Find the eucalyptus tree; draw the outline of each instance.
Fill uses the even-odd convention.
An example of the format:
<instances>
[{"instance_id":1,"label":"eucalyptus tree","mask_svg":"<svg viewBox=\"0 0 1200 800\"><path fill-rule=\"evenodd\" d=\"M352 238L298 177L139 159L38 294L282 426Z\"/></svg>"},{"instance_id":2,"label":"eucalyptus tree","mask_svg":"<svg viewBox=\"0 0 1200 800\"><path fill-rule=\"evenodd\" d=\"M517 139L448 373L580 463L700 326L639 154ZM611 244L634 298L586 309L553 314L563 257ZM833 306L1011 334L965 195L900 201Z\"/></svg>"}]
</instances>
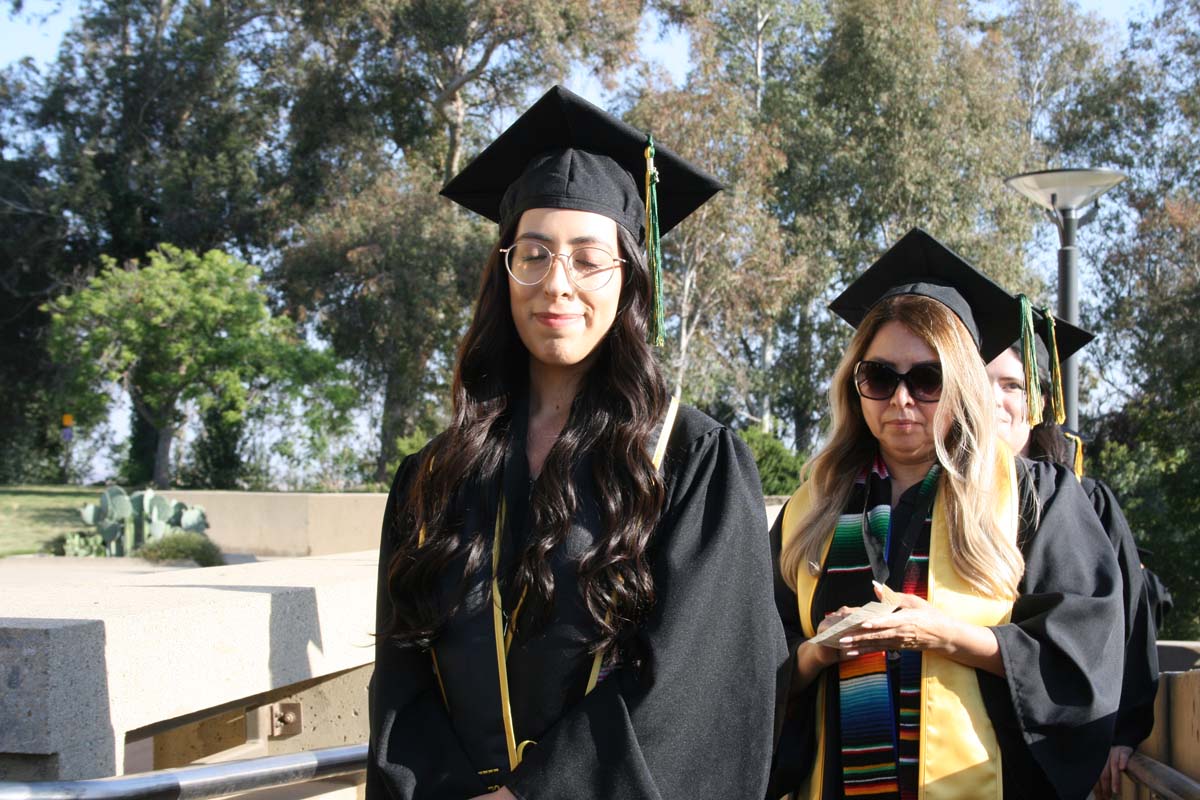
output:
<instances>
[{"instance_id":1,"label":"eucalyptus tree","mask_svg":"<svg viewBox=\"0 0 1200 800\"><path fill-rule=\"evenodd\" d=\"M808 259L811 279L789 306L779 369L798 446L806 446L817 434L825 384L848 333L825 312L825 305L836 291L911 226L920 225L979 264L991 276L1006 286L1037 289L1023 268L1023 248L1032 224L1023 202L1003 186L1001 177L1021 171L1029 148L1021 127L1025 118L1013 75L1010 51L993 37L980 36L965 4L951 0L829 0L823 6L827 19L808 53L792 65L792 75L769 86L764 101L764 116L778 127L789 165L777 182L777 209L797 251Z\"/></svg>"}]
</instances>

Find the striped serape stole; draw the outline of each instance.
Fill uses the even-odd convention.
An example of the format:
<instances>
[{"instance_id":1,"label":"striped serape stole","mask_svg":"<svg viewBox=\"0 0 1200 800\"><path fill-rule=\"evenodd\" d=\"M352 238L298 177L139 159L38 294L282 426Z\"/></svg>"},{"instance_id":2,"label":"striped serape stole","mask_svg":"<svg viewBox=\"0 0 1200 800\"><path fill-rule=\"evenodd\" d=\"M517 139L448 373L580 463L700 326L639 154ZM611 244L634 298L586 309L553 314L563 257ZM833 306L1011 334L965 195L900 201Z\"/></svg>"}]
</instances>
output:
<instances>
[{"instance_id":1,"label":"striped serape stole","mask_svg":"<svg viewBox=\"0 0 1200 800\"><path fill-rule=\"evenodd\" d=\"M921 655L916 651L901 652L899 716L893 704L893 691L888 672L888 653L870 653L838 663L842 780L844 796L859 798L916 798L917 758L919 752ZM835 530L826 562L823 580L843 584L839 596L854 587L869 586L874 575L863 538L870 535L887 553L891 531L891 483L883 460L876 458L875 463L861 474ZM926 518L903 575L903 591L926 596L930 520ZM934 467L921 484L918 497L923 498L936 486L938 469Z\"/></svg>"},{"instance_id":2,"label":"striped serape stole","mask_svg":"<svg viewBox=\"0 0 1200 800\"><path fill-rule=\"evenodd\" d=\"M918 768L920 745L920 728L922 653L917 650L904 650L899 653L900 692L898 730L899 736L898 750L900 794L901 800L918 800ZM902 592L928 599L928 566L933 504L928 504L924 524L907 562L902 578ZM941 470L935 465L923 480L918 497L927 497L934 489Z\"/></svg>"}]
</instances>

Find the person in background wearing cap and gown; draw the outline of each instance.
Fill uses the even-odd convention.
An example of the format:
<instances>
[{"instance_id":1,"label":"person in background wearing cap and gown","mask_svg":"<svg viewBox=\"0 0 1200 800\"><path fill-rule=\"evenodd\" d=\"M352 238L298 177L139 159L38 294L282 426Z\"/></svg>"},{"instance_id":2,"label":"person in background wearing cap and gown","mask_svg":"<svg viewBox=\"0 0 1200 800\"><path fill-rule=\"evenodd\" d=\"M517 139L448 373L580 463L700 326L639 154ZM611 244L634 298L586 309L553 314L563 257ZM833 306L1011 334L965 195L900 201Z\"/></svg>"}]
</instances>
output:
<instances>
[{"instance_id":1,"label":"person in background wearing cap and gown","mask_svg":"<svg viewBox=\"0 0 1200 800\"><path fill-rule=\"evenodd\" d=\"M998 438L985 362L1013 341L1019 322L1014 299L927 233L913 228L830 305L857 329L832 379L827 443L805 469L805 481L782 510L771 533L777 560L776 601L793 656L792 683L768 796L811 798L1084 798L1102 769L1120 692L1121 598L1116 559L1077 481L1066 468L1043 462L1018 467ZM900 608L820 642L810 641L857 608L892 597Z\"/></svg>"},{"instance_id":2,"label":"person in background wearing cap and gown","mask_svg":"<svg viewBox=\"0 0 1200 800\"><path fill-rule=\"evenodd\" d=\"M1066 432L1060 425L1065 418L1059 364L1091 341L1093 334L1031 307L1027 298L1021 295L1023 337L989 362L986 369L994 391L999 436L1017 454L1028 458L1055 461L1069 466L1075 471L1110 542L1120 568L1124 617L1124 670L1119 709L1108 762L1096 788L1096 795L1103 800L1119 791L1121 774L1136 747L1152 732L1154 720L1154 702L1159 680L1155 630L1150 601L1135 539L1110 488L1101 481L1082 475L1082 446L1078 436Z\"/></svg>"},{"instance_id":3,"label":"person in background wearing cap and gown","mask_svg":"<svg viewBox=\"0 0 1200 800\"><path fill-rule=\"evenodd\" d=\"M472 323L457 351L452 425L399 467L388 500L380 551L376 666L371 685L367 797L375 800L699 798L761 797L765 790L772 749L776 682L786 658L783 633L772 603L770 552L761 486L751 453L730 430L668 396L650 342L661 329L660 279L642 251L656 259L658 238L719 190L720 184L632 128L562 88L554 87L445 187L442 194L500 224L499 239L486 265Z\"/></svg>"}]
</instances>

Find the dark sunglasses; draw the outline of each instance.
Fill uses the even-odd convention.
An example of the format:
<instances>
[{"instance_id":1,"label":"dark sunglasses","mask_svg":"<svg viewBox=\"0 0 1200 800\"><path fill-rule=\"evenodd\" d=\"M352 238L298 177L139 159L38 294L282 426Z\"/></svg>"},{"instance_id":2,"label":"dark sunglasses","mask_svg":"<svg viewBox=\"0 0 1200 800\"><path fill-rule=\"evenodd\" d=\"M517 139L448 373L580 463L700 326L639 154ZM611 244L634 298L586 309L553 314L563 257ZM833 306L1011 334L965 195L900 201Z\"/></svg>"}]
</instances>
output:
<instances>
[{"instance_id":1,"label":"dark sunglasses","mask_svg":"<svg viewBox=\"0 0 1200 800\"><path fill-rule=\"evenodd\" d=\"M874 400L887 400L892 397L900 383L904 382L912 398L919 402L933 403L939 400L942 387L942 374L940 364L930 363L914 365L908 372L901 374L886 364L874 361L862 360L856 365L854 371L854 378L859 394L863 397Z\"/></svg>"}]
</instances>

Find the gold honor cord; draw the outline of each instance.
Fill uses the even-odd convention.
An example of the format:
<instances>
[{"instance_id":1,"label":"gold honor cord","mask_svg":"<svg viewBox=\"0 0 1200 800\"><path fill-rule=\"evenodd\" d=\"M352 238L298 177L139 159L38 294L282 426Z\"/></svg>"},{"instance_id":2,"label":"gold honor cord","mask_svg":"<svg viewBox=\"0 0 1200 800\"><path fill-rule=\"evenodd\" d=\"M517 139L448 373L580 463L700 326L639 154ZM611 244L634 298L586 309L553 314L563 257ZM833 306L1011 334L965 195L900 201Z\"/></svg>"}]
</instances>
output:
<instances>
[{"instance_id":1,"label":"gold honor cord","mask_svg":"<svg viewBox=\"0 0 1200 800\"><path fill-rule=\"evenodd\" d=\"M502 716L510 771L519 765L528 746L537 744L532 740L517 742L512 715L507 668L507 653L511 646L516 626L516 622L527 592L523 590L506 629L498 577L504 523L506 516L506 501L502 495L496 519L493 541L491 594L492 598L494 636ZM668 440L680 405L680 396L677 391L672 398L658 438L652 460L655 470L660 469L665 456ZM584 696L591 693L597 684L605 652L599 650L594 657ZM430 649L433 668L445 706L449 709L448 697L438 665L435 647ZM422 526L418 534L418 547L423 547L427 534ZM611 621L611 611L606 620Z\"/></svg>"},{"instance_id":2,"label":"gold honor cord","mask_svg":"<svg viewBox=\"0 0 1200 800\"><path fill-rule=\"evenodd\" d=\"M656 446L652 461L656 470L661 468L661 464L664 459L670 431L673 426L680 402L680 395L678 390L672 397ZM598 683L604 655L604 651L600 650L594 656L593 661L585 691L585 696L591 693ZM606 615L606 623L611 623L611 609Z\"/></svg>"},{"instance_id":3,"label":"gold honor cord","mask_svg":"<svg viewBox=\"0 0 1200 800\"><path fill-rule=\"evenodd\" d=\"M523 593L510 620L508 631L504 630L502 609L498 584L499 557L505 507L502 498L493 547L493 578L492 583L494 627L497 645L497 664L505 732L511 771L519 765L528 746L537 744L532 740L525 740L517 743L512 721L506 658L516 624L516 618L524 599ZM665 456L669 436L674 424L680 402L680 396L678 392L673 395L657 440L652 462L656 470L660 469ZM599 650L594 656L584 696L591 693L597 685L605 651ZM605 618L611 623L611 611Z\"/></svg>"}]
</instances>

